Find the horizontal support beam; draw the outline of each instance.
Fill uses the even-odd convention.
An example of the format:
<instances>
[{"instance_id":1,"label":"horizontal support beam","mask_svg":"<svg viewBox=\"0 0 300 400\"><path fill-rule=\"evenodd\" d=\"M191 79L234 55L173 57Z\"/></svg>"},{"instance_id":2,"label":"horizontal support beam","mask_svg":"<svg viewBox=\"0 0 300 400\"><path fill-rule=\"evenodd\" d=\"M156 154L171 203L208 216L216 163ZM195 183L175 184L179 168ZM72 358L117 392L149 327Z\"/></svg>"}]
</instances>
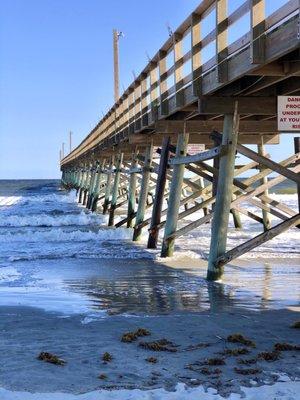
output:
<instances>
[{"instance_id":1,"label":"horizontal support beam","mask_svg":"<svg viewBox=\"0 0 300 400\"><path fill-rule=\"evenodd\" d=\"M195 154L196 155L192 155L181 157L175 157L169 160L169 165L188 164L207 160L212 159L218 156L221 152L222 146L219 146L204 152ZM223 148L224 152L225 151L227 149Z\"/></svg>"},{"instance_id":2,"label":"horizontal support beam","mask_svg":"<svg viewBox=\"0 0 300 400\"><path fill-rule=\"evenodd\" d=\"M156 122L154 126L154 130L156 134L177 134L181 133L185 130L188 134L194 134L205 133L210 134L213 130L222 131L223 127L223 119L218 120L164 120ZM273 121L241 120L239 124L239 134L273 134L271 135L277 134L277 121ZM214 102L214 97L212 97L212 102Z\"/></svg>"},{"instance_id":3,"label":"horizontal support beam","mask_svg":"<svg viewBox=\"0 0 300 400\"><path fill-rule=\"evenodd\" d=\"M217 259L216 264L219 268L232 260L248 252L267 241L272 239L288 229L297 225L300 221L300 214L298 214L293 217L281 223L261 234L240 245L229 251L222 256Z\"/></svg>"},{"instance_id":4,"label":"horizontal support beam","mask_svg":"<svg viewBox=\"0 0 300 400\"><path fill-rule=\"evenodd\" d=\"M241 114L269 115L276 115L277 111L277 99L275 96L271 97L225 97L217 97L213 96L199 99L198 104L198 112L201 114L233 114L234 110L234 105L237 100L238 102L238 113Z\"/></svg>"},{"instance_id":5,"label":"horizontal support beam","mask_svg":"<svg viewBox=\"0 0 300 400\"><path fill-rule=\"evenodd\" d=\"M142 144L144 145L149 144L153 141L153 146L161 146L164 137L168 135L172 144L176 144L177 136L177 132L170 132L167 134L156 133L152 134L134 134L129 137L129 143L138 146ZM212 146L215 144L210 137L210 133L204 133L206 134L198 133L189 134L189 144L202 144L208 146ZM246 134L240 131L239 136L239 142L243 144L261 144L261 135L257 134ZM267 135L263 135L264 143L271 145L279 144L279 134Z\"/></svg>"}]
</instances>

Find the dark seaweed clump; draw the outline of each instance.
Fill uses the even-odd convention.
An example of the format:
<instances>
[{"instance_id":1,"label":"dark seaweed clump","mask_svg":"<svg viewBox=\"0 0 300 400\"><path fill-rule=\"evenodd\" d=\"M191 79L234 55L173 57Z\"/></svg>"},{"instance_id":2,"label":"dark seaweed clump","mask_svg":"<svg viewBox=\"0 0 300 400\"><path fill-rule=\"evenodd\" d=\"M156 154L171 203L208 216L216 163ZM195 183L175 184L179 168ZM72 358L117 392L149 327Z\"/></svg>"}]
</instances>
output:
<instances>
[{"instance_id":1,"label":"dark seaweed clump","mask_svg":"<svg viewBox=\"0 0 300 400\"><path fill-rule=\"evenodd\" d=\"M166 339L160 339L160 340L149 342L141 342L139 343L139 347L141 347L147 350L158 351L164 351L173 352L177 352L177 347L173 342L169 341Z\"/></svg>"},{"instance_id":2,"label":"dark seaweed clump","mask_svg":"<svg viewBox=\"0 0 300 400\"><path fill-rule=\"evenodd\" d=\"M233 334L228 336L227 339L228 342L237 343L243 344L243 345L251 347L256 347L256 346L255 342L243 336L242 334L238 333L237 334Z\"/></svg>"},{"instance_id":3,"label":"dark seaweed clump","mask_svg":"<svg viewBox=\"0 0 300 400\"><path fill-rule=\"evenodd\" d=\"M55 355L48 352L41 352L37 358L40 360L57 365L65 365L66 361L62 359Z\"/></svg>"},{"instance_id":4,"label":"dark seaweed clump","mask_svg":"<svg viewBox=\"0 0 300 400\"><path fill-rule=\"evenodd\" d=\"M121 341L126 343L130 343L136 340L137 340L138 337L148 336L152 333L146 329L142 328L138 328L136 331L124 333L122 336Z\"/></svg>"}]
</instances>

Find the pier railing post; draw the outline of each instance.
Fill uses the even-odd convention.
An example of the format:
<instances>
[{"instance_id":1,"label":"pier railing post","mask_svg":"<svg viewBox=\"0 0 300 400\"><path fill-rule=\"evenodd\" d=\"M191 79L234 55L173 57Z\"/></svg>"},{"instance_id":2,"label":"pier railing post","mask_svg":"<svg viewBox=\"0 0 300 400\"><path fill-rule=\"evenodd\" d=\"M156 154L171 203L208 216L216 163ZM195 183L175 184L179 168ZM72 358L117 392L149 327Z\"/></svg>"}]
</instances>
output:
<instances>
[{"instance_id":1,"label":"pier railing post","mask_svg":"<svg viewBox=\"0 0 300 400\"><path fill-rule=\"evenodd\" d=\"M269 230L272 226L271 221L271 216L269 212L263 208L262 212L263 222L264 231L265 231ZM261 143L257 145L259 155L264 156L266 155L264 145L264 140L262 135L261 138ZM268 180L267 176L264 176L260 181L261 185L267 184ZM262 193L266 196L268 196L268 189L267 189ZM265 168L264 166L260 165L260 171L262 172ZM262 200L262 204L267 205L267 203L266 202Z\"/></svg>"},{"instance_id":2,"label":"pier railing post","mask_svg":"<svg viewBox=\"0 0 300 400\"><path fill-rule=\"evenodd\" d=\"M112 197L111 202L109 213L109 219L108 226L113 226L114 224L114 218L118 195L119 190L120 176L120 172L123 160L123 153L120 153L117 160L116 164L116 168L112 193Z\"/></svg>"},{"instance_id":3,"label":"pier railing post","mask_svg":"<svg viewBox=\"0 0 300 400\"><path fill-rule=\"evenodd\" d=\"M133 221L135 212L136 198L136 193L137 175L135 172L131 172L129 179L128 203L127 214L127 227L132 229L133 225ZM136 168L137 165L136 154L133 154L132 158L131 167L132 168Z\"/></svg>"},{"instance_id":4,"label":"pier railing post","mask_svg":"<svg viewBox=\"0 0 300 400\"><path fill-rule=\"evenodd\" d=\"M112 156L108 168L109 169L107 173L107 179L105 191L105 198L103 206L103 214L106 214L110 203L111 190L112 178L112 170L114 163L114 156Z\"/></svg>"},{"instance_id":5,"label":"pier railing post","mask_svg":"<svg viewBox=\"0 0 300 400\"><path fill-rule=\"evenodd\" d=\"M140 239L142 232L142 228L138 225L143 222L144 218L149 187L150 174L150 170L152 162L153 150L153 146L151 143L146 149L145 154L145 158L142 176L141 186L139 195L138 206L134 231L133 236L133 241L137 241Z\"/></svg>"},{"instance_id":6,"label":"pier railing post","mask_svg":"<svg viewBox=\"0 0 300 400\"><path fill-rule=\"evenodd\" d=\"M169 152L170 137L164 137L162 145L159 166L154 199L151 222L150 225L148 241L147 248L157 248L157 243L159 231L158 225L161 221L161 214L164 196L166 181Z\"/></svg>"},{"instance_id":7,"label":"pier railing post","mask_svg":"<svg viewBox=\"0 0 300 400\"><path fill-rule=\"evenodd\" d=\"M171 183L168 204L168 208L165 227L161 253L161 257L168 257L173 255L174 250L175 238L168 238L177 230L178 215L180 204L182 188L185 166L184 164L176 164L173 168L172 180ZM178 135L176 150L176 157L186 156L189 135L187 133L183 133Z\"/></svg>"},{"instance_id":8,"label":"pier railing post","mask_svg":"<svg viewBox=\"0 0 300 400\"><path fill-rule=\"evenodd\" d=\"M234 114L225 114L224 119L223 127L222 144L226 150L225 154L221 155L216 199L212 224L210 251L209 256L207 276L207 280L216 280L222 277L223 267L219 267L216 263L218 257L226 253L226 248L229 216L232 197L232 193L235 163L235 158L238 136L239 118L237 106L238 106L236 101L235 106Z\"/></svg>"}]
</instances>

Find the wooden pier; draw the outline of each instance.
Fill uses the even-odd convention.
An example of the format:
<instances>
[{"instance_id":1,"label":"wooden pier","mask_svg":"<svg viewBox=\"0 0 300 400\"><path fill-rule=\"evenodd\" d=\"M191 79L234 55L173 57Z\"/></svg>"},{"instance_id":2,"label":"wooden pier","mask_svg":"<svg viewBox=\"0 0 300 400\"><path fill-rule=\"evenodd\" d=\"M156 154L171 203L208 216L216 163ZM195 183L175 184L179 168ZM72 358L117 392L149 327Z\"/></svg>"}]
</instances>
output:
<instances>
[{"instance_id":1,"label":"wooden pier","mask_svg":"<svg viewBox=\"0 0 300 400\"><path fill-rule=\"evenodd\" d=\"M295 152L283 160L272 160L266 151L265 145L280 145L281 136L289 132L279 132L277 125L277 96L300 96L300 71L299 0L290 0L272 14L265 18L265 0L247 0L229 14L227 0L203 0L197 8L169 38L140 74L81 144L61 161L62 179L64 186L78 189L78 201L90 209L108 215L108 226L133 227L133 240L138 242L143 231L149 230L148 248L155 248L161 244L161 257L172 256L177 238L206 223L211 222L211 242L207 278L213 280L220 279L225 264L294 226L300 226L300 214L269 195L269 190L286 179L293 181L297 187L300 199L300 138L295 138ZM261 234L232 249L227 249L227 236L229 220L231 213L237 230L241 227L240 214L245 215L261 225ZM231 32L242 17L249 21L249 31L231 41ZM185 218L196 212L198 217L188 224ZM207 25L213 16L215 24L208 33ZM245 203L256 207L257 213L245 208ZM239 155L248 161L242 165L237 163ZM272 221L272 215L282 222ZM238 179L246 174L247 179ZM298 112L300 118L300 102Z\"/></svg>"}]
</instances>

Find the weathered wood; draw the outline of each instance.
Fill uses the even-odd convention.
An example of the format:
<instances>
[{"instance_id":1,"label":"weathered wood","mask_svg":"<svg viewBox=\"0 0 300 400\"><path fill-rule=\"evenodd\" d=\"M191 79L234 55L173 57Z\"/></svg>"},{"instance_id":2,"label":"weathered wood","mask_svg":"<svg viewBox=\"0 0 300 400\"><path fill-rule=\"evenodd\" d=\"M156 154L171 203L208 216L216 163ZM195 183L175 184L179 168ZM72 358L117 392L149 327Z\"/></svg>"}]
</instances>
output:
<instances>
[{"instance_id":1,"label":"weathered wood","mask_svg":"<svg viewBox=\"0 0 300 400\"><path fill-rule=\"evenodd\" d=\"M265 231L271 228L271 221L270 214L267 209L264 208L262 211L263 223L264 231ZM258 154L265 157L265 152L263 138L261 144L258 145ZM263 185L267 183L268 179L266 176L261 179L261 184ZM263 194L266 196L268 196L268 189L266 189ZM262 171L266 168L264 166L260 166L260 170ZM268 204L263 200L261 200L263 205Z\"/></svg>"},{"instance_id":2,"label":"weathered wood","mask_svg":"<svg viewBox=\"0 0 300 400\"><path fill-rule=\"evenodd\" d=\"M113 226L114 224L114 219L115 211L117 203L118 192L120 180L120 170L122 165L123 159L123 154L121 153L118 157L116 164L116 165L113 188L112 193L112 197L109 212L109 217L108 226Z\"/></svg>"},{"instance_id":3,"label":"weathered wood","mask_svg":"<svg viewBox=\"0 0 300 400\"><path fill-rule=\"evenodd\" d=\"M129 228L133 227L133 220L135 212L136 196L136 192L137 178L135 170L137 169L136 166L137 162L135 154L133 154L131 166L131 172L129 180L129 189L128 198L127 219L128 217L127 223L127 227Z\"/></svg>"},{"instance_id":4,"label":"weathered wood","mask_svg":"<svg viewBox=\"0 0 300 400\"><path fill-rule=\"evenodd\" d=\"M296 154L300 154L300 137L295 137L294 140L294 149ZM298 209L300 213L300 184L298 181L297 185L298 201ZM296 160L296 165L299 165L300 163L300 159L298 158L297 162ZM298 174L299 176L299 173Z\"/></svg>"},{"instance_id":5,"label":"weathered wood","mask_svg":"<svg viewBox=\"0 0 300 400\"><path fill-rule=\"evenodd\" d=\"M217 76L218 82L223 83L228 81L228 67L227 63L228 49L228 38L227 40L228 34L228 9L227 0L216 0L216 43L217 65Z\"/></svg>"},{"instance_id":6,"label":"weathered wood","mask_svg":"<svg viewBox=\"0 0 300 400\"><path fill-rule=\"evenodd\" d=\"M221 150L226 151L225 149L221 149L220 145L217 147L204 152L195 154L196 155L191 155L183 157L175 157L170 159L169 164L172 165L187 164L194 163L207 160L212 159L219 156Z\"/></svg>"},{"instance_id":7,"label":"weathered wood","mask_svg":"<svg viewBox=\"0 0 300 400\"><path fill-rule=\"evenodd\" d=\"M266 242L272 239L285 231L290 228L299 224L300 220L300 214L298 214L293 217L279 224L265 232L227 252L218 258L215 263L218 268L220 268L232 260L240 256Z\"/></svg>"},{"instance_id":8,"label":"weathered wood","mask_svg":"<svg viewBox=\"0 0 300 400\"><path fill-rule=\"evenodd\" d=\"M233 113L235 103L238 99L239 105L239 110L240 114L270 115L276 115L277 109L277 101L276 97L272 96L268 97L232 97L226 96L222 97L212 96L199 99L198 106L198 110L200 114L224 114Z\"/></svg>"},{"instance_id":9,"label":"weathered wood","mask_svg":"<svg viewBox=\"0 0 300 400\"><path fill-rule=\"evenodd\" d=\"M144 218L149 187L150 175L150 170L152 161L153 151L153 145L149 145L145 152L145 163L144 163L142 179L139 197L138 203L138 207L136 215L136 221L134 229L133 237L133 241L137 241L141 239L142 230L139 226L140 223L143 222Z\"/></svg>"},{"instance_id":10,"label":"weathered wood","mask_svg":"<svg viewBox=\"0 0 300 400\"><path fill-rule=\"evenodd\" d=\"M169 156L169 146L170 138L166 136L163 141L160 156L160 160L157 181L154 200L152 211L151 223L150 224L149 234L147 246L149 248L157 248L157 243L159 231L157 227L161 220L161 214L164 196L166 180L168 160Z\"/></svg>"},{"instance_id":11,"label":"weathered wood","mask_svg":"<svg viewBox=\"0 0 300 400\"><path fill-rule=\"evenodd\" d=\"M109 170L107 173L107 179L105 193L105 198L103 206L103 214L106 214L110 203L111 192L112 180L112 172L111 170L113 166L114 162L114 156L112 156L110 162L109 166Z\"/></svg>"},{"instance_id":12,"label":"weathered wood","mask_svg":"<svg viewBox=\"0 0 300 400\"><path fill-rule=\"evenodd\" d=\"M265 30L265 0L250 0L250 6L251 28L251 62L254 64L259 64L264 63L265 59L265 34L264 36Z\"/></svg>"},{"instance_id":13,"label":"weathered wood","mask_svg":"<svg viewBox=\"0 0 300 400\"><path fill-rule=\"evenodd\" d=\"M222 138L222 145L227 146L227 153L220 158L219 184L217 189L216 202L214 210L214 215L212 223L212 227L210 251L208 265L207 278L210 280L217 280L222 276L223 270L216 265L216 261L219 256L224 254L226 250L228 224L232 193L232 189L234 174L235 155L238 136L238 131L239 117L236 102L234 114L226 114L224 120L224 126Z\"/></svg>"},{"instance_id":14,"label":"weathered wood","mask_svg":"<svg viewBox=\"0 0 300 400\"><path fill-rule=\"evenodd\" d=\"M240 144L237 144L237 151L247 157L263 165L293 181L297 183L298 184L300 184L300 176L283 166L263 156L258 154L244 146ZM298 158L299 160L300 155L300 153Z\"/></svg>"},{"instance_id":15,"label":"weathered wood","mask_svg":"<svg viewBox=\"0 0 300 400\"><path fill-rule=\"evenodd\" d=\"M164 236L161 253L161 256L164 257L172 256L174 249L174 244L175 242L173 238L169 239L167 238L176 231L178 218L178 214L180 203L180 199L183 180L184 170L184 164L174 165L168 204L168 209L166 222ZM176 157L185 156L187 148L188 142L188 134L185 133L178 135L178 138L176 150Z\"/></svg>"}]
</instances>

